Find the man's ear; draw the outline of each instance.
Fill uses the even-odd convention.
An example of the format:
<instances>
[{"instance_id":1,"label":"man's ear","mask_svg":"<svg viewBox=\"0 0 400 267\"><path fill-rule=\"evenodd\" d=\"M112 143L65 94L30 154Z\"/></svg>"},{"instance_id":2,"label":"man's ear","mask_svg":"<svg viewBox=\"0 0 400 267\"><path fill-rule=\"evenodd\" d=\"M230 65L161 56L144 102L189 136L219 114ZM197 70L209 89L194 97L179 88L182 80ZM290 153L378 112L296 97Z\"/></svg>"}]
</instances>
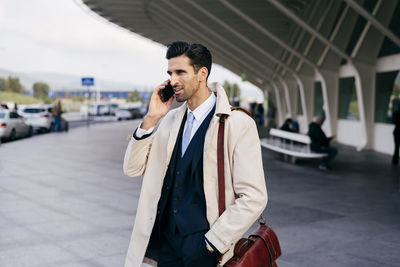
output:
<instances>
[{"instance_id":1,"label":"man's ear","mask_svg":"<svg viewBox=\"0 0 400 267\"><path fill-rule=\"evenodd\" d=\"M201 69L200 67L199 74L199 81L206 81L208 74L208 69L206 67L202 67Z\"/></svg>"}]
</instances>

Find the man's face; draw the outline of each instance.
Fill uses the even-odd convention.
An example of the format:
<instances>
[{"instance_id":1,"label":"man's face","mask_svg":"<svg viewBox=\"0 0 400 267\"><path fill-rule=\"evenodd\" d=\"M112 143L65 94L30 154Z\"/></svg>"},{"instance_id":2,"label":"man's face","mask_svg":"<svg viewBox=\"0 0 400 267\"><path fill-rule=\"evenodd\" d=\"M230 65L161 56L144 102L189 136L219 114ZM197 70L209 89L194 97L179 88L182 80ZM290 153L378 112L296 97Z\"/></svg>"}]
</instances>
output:
<instances>
[{"instance_id":1,"label":"man's face","mask_svg":"<svg viewBox=\"0 0 400 267\"><path fill-rule=\"evenodd\" d=\"M184 55L180 55L182 56L175 57L168 60L168 70L167 72L170 76L171 84L174 89L176 100L179 102L183 102L189 100L192 96L196 94L200 87L200 83L197 72L196 74L193 67L190 63L190 59Z\"/></svg>"},{"instance_id":2,"label":"man's face","mask_svg":"<svg viewBox=\"0 0 400 267\"><path fill-rule=\"evenodd\" d=\"M320 117L317 121L317 122L321 127L323 123L324 123L325 119L321 118Z\"/></svg>"}]
</instances>

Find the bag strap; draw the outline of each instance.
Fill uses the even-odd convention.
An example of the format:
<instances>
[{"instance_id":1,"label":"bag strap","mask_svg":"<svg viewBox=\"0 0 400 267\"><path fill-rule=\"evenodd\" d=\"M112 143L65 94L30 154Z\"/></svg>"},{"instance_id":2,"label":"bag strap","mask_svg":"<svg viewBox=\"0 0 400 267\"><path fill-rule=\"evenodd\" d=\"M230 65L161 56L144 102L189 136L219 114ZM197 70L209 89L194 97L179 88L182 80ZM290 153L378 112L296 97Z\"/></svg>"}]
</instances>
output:
<instances>
[{"instance_id":1,"label":"bag strap","mask_svg":"<svg viewBox=\"0 0 400 267\"><path fill-rule=\"evenodd\" d=\"M226 114L221 114L220 116L219 123L218 136L217 147L218 177L219 204L219 215L220 217L225 210L225 188L224 165L224 137L225 119L229 116ZM231 111L241 111L245 113L250 116L251 116L250 112L240 107L231 107Z\"/></svg>"},{"instance_id":2,"label":"bag strap","mask_svg":"<svg viewBox=\"0 0 400 267\"><path fill-rule=\"evenodd\" d=\"M225 119L229 116L226 114L221 114L219 121L218 137L217 144L217 159L218 165L217 169L218 173L218 182L219 202L219 215L220 217L225 210L225 188L224 165L224 137ZM241 111L245 113L251 117L251 113L245 109L240 107L231 107L231 111ZM258 220L259 224L264 225L267 223L261 214Z\"/></svg>"},{"instance_id":3,"label":"bag strap","mask_svg":"<svg viewBox=\"0 0 400 267\"><path fill-rule=\"evenodd\" d=\"M219 121L218 138L217 148L218 176L218 180L219 202L219 216L221 216L225 209L225 188L224 167L224 136L225 120L228 115L224 114L223 113L220 117Z\"/></svg>"}]
</instances>

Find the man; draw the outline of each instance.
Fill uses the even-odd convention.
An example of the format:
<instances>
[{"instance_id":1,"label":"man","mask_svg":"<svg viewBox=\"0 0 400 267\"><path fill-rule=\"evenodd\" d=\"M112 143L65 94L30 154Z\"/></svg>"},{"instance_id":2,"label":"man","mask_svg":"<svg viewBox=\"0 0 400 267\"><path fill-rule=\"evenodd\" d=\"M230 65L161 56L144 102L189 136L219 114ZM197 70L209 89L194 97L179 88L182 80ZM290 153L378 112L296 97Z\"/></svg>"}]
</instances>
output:
<instances>
[{"instance_id":1,"label":"man","mask_svg":"<svg viewBox=\"0 0 400 267\"><path fill-rule=\"evenodd\" d=\"M318 153L328 153L327 157L323 158L322 162L319 166L320 169L326 171L331 169L330 163L337 154L338 152L335 147L330 146L330 142L334 137L327 138L321 127L325 120L325 115L321 115L316 117L312 123L310 123L309 128L308 134L311 140L311 150Z\"/></svg>"},{"instance_id":2,"label":"man","mask_svg":"<svg viewBox=\"0 0 400 267\"><path fill-rule=\"evenodd\" d=\"M61 104L60 100L57 100L57 101L54 105L52 109L52 113L55 121L54 124L54 131L56 132L60 131L61 118L62 110Z\"/></svg>"},{"instance_id":3,"label":"man","mask_svg":"<svg viewBox=\"0 0 400 267\"><path fill-rule=\"evenodd\" d=\"M143 182L132 235L126 258L125 267L139 267L143 261L162 267L175 267L186 266L210 267L225 263L233 254L234 245L260 215L266 206L267 196L258 135L254 121L242 111L231 111L228 99L222 86L215 83L208 86L207 81L211 68L211 55L207 48L199 44L191 44L179 41L168 46L167 54L169 79L156 88L151 97L148 112L132 136L126 151L124 162L124 173L129 176L143 176ZM219 218L218 207L217 138L220 114L226 114L224 139L225 143L224 153L226 210ZM169 81L173 87L175 100L184 104L176 109L169 111L173 97L166 102L161 101L160 94ZM157 130L153 129L158 124Z\"/></svg>"}]
</instances>

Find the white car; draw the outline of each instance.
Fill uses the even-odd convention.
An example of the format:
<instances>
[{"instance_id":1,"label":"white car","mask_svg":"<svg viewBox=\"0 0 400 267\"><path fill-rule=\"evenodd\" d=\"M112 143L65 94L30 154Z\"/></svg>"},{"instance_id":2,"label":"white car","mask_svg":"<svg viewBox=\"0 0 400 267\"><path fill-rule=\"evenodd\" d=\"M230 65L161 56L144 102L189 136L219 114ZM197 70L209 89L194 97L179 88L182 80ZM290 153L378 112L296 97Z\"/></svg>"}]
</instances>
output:
<instances>
[{"instance_id":1,"label":"white car","mask_svg":"<svg viewBox=\"0 0 400 267\"><path fill-rule=\"evenodd\" d=\"M54 118L51 112L51 107L48 105L33 105L31 106L26 106L21 110L19 112L20 115L24 117L27 124L32 126L34 130L43 130L49 132L53 130L54 126Z\"/></svg>"},{"instance_id":2,"label":"white car","mask_svg":"<svg viewBox=\"0 0 400 267\"><path fill-rule=\"evenodd\" d=\"M88 115L93 116L103 116L114 115L118 108L118 106L117 104L105 103L93 103L95 104L91 104L88 108Z\"/></svg>"},{"instance_id":3,"label":"white car","mask_svg":"<svg viewBox=\"0 0 400 267\"><path fill-rule=\"evenodd\" d=\"M129 110L128 108L119 108L115 113L115 118L116 116L117 120L128 120L132 118L132 114Z\"/></svg>"},{"instance_id":4,"label":"white car","mask_svg":"<svg viewBox=\"0 0 400 267\"><path fill-rule=\"evenodd\" d=\"M33 127L25 123L24 119L16 112L5 109L0 109L0 138L3 139L14 140L21 137L28 137L32 136L33 132Z\"/></svg>"}]
</instances>

